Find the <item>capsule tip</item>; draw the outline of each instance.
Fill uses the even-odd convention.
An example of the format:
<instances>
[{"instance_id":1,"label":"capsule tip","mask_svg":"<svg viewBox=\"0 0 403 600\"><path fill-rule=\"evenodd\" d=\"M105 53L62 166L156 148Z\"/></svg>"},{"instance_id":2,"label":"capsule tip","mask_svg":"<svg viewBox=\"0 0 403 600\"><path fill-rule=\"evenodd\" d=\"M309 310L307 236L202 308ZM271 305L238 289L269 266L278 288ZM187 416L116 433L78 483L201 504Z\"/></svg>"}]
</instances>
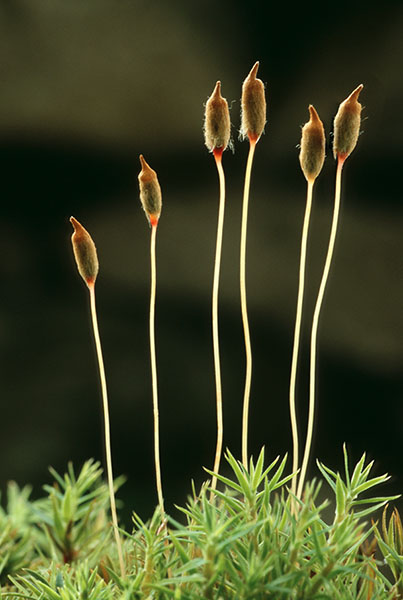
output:
<instances>
[{"instance_id":1,"label":"capsule tip","mask_svg":"<svg viewBox=\"0 0 403 600\"><path fill-rule=\"evenodd\" d=\"M205 108L204 132L205 138L205 144L211 152L222 149L222 153L227 148L230 142L230 120L228 104L226 100L221 94L221 82L217 81L214 89L211 95L208 99Z\"/></svg>"},{"instance_id":2,"label":"capsule tip","mask_svg":"<svg viewBox=\"0 0 403 600\"><path fill-rule=\"evenodd\" d=\"M360 84L353 91L347 99L348 102L350 100L357 101L360 94L364 86L363 84Z\"/></svg>"},{"instance_id":3,"label":"capsule tip","mask_svg":"<svg viewBox=\"0 0 403 600\"><path fill-rule=\"evenodd\" d=\"M256 79L257 74L259 66L259 61L256 61L251 70L248 76L249 79Z\"/></svg>"}]
</instances>

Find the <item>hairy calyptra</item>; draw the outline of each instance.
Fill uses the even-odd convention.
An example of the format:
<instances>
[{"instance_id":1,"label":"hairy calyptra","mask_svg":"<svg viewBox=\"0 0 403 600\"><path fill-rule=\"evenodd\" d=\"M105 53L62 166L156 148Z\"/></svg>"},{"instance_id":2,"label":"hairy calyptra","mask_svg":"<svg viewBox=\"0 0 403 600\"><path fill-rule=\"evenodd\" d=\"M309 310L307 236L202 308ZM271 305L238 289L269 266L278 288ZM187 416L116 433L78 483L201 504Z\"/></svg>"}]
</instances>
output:
<instances>
[{"instance_id":1,"label":"hairy calyptra","mask_svg":"<svg viewBox=\"0 0 403 600\"><path fill-rule=\"evenodd\" d=\"M360 131L362 105L358 101L359 95L363 88L363 84L360 84L340 105L334 120L334 134L333 151L335 159L338 157L344 160L349 156L356 146Z\"/></svg>"},{"instance_id":2,"label":"hairy calyptra","mask_svg":"<svg viewBox=\"0 0 403 600\"><path fill-rule=\"evenodd\" d=\"M266 107L265 90L263 82L256 77L259 66L258 60L252 68L248 76L244 81L242 88L242 95L241 128L240 133L242 138L248 137L252 141L258 141L263 132L266 122Z\"/></svg>"},{"instance_id":3,"label":"hairy calyptra","mask_svg":"<svg viewBox=\"0 0 403 600\"><path fill-rule=\"evenodd\" d=\"M157 174L148 164L142 155L139 157L142 169L138 175L140 194L140 199L144 210L151 226L157 225L161 213L162 205L162 198L161 189L158 180Z\"/></svg>"},{"instance_id":4,"label":"hairy calyptra","mask_svg":"<svg viewBox=\"0 0 403 600\"><path fill-rule=\"evenodd\" d=\"M221 96L221 82L217 81L216 85L211 95L207 101L205 108L205 119L204 124L205 144L211 152L218 151L223 152L228 146L230 142L230 118L228 104L227 100Z\"/></svg>"},{"instance_id":5,"label":"hairy calyptra","mask_svg":"<svg viewBox=\"0 0 403 600\"><path fill-rule=\"evenodd\" d=\"M73 217L71 217L70 221L74 229L71 240L72 242L73 250L79 273L89 287L94 285L99 269L99 264L95 244L87 230Z\"/></svg>"},{"instance_id":6,"label":"hairy calyptra","mask_svg":"<svg viewBox=\"0 0 403 600\"><path fill-rule=\"evenodd\" d=\"M309 104L310 120L302 127L302 135L301 139L299 159L302 171L307 181L312 181L316 179L320 172L323 166L325 157L325 134L323 124L319 117L317 112L313 106Z\"/></svg>"}]
</instances>

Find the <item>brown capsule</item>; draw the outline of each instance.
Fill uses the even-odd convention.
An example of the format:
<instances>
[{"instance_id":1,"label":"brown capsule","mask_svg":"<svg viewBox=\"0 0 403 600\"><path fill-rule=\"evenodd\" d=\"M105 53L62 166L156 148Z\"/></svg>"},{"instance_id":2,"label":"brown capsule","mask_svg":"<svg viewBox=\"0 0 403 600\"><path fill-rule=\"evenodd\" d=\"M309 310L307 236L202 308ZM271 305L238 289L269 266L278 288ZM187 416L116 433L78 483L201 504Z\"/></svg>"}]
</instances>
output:
<instances>
[{"instance_id":1,"label":"brown capsule","mask_svg":"<svg viewBox=\"0 0 403 600\"><path fill-rule=\"evenodd\" d=\"M144 210L151 226L157 225L161 213L162 205L162 198L161 189L158 181L157 174L148 164L142 155L139 156L142 169L138 175L140 194L140 199Z\"/></svg>"},{"instance_id":2,"label":"brown capsule","mask_svg":"<svg viewBox=\"0 0 403 600\"><path fill-rule=\"evenodd\" d=\"M261 80L256 78L259 62L256 62L243 84L242 89L241 129L240 133L243 139L249 137L250 141L258 141L264 130L266 122L266 103L264 85Z\"/></svg>"},{"instance_id":3,"label":"brown capsule","mask_svg":"<svg viewBox=\"0 0 403 600\"><path fill-rule=\"evenodd\" d=\"M302 171L308 182L313 182L319 174L323 166L325 155L325 134L323 124L318 115L314 107L309 105L310 119L302 128L302 133L299 158Z\"/></svg>"},{"instance_id":4,"label":"brown capsule","mask_svg":"<svg viewBox=\"0 0 403 600\"><path fill-rule=\"evenodd\" d=\"M73 217L71 217L70 221L74 229L71 240L72 242L73 250L79 273L86 283L89 288L94 285L99 269L99 264L95 245L90 235L84 227Z\"/></svg>"},{"instance_id":5,"label":"brown capsule","mask_svg":"<svg viewBox=\"0 0 403 600\"><path fill-rule=\"evenodd\" d=\"M361 83L340 105L334 120L334 133L333 152L335 158L346 159L356 146L360 130L362 105L358 101L358 97L363 87Z\"/></svg>"},{"instance_id":6,"label":"brown capsule","mask_svg":"<svg viewBox=\"0 0 403 600\"><path fill-rule=\"evenodd\" d=\"M221 96L221 82L217 81L216 85L212 94L207 101L205 108L205 120L204 125L205 143L208 149L212 152L220 150L223 152L228 146L230 142L230 118L228 104L226 99Z\"/></svg>"}]
</instances>

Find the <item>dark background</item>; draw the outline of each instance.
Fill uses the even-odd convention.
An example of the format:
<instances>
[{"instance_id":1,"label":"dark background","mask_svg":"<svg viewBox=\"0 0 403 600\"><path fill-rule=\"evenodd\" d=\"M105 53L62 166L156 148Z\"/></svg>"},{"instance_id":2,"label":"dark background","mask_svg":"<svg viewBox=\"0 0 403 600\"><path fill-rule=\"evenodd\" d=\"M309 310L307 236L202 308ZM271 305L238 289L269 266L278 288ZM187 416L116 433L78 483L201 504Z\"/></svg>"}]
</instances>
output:
<instances>
[{"instance_id":1,"label":"dark background","mask_svg":"<svg viewBox=\"0 0 403 600\"><path fill-rule=\"evenodd\" d=\"M163 211L157 236L158 276L156 327L160 399L162 475L167 508L184 503L193 477L198 486L206 476L201 466L212 467L215 447L215 399L210 315L211 291L218 202L217 176L213 160L202 143L203 106L218 78L231 107L235 153L226 152L224 159L228 187L220 296L220 313L225 443L239 457L244 370L244 355L239 303L238 264L242 187L248 145L238 141L241 84L256 59L260 61L259 75L267 85L268 125L257 149L253 173L248 232L248 297L254 361L250 419L250 450L255 456L264 443L269 458L291 451L288 389L296 300L300 237L305 203L305 181L299 169L297 146L309 103L314 104L325 125L328 140L327 161L315 188L298 398L302 428L306 419L310 321L324 261L332 212L335 166L330 147L332 122L339 104L360 83L364 83L362 137L345 167L339 235L320 325L318 372L318 405L313 454L334 469L342 467L342 443L347 442L353 462L365 451L375 461L374 474L389 472L393 479L379 493L397 493L403 490L402 440L403 426L403 218L402 197L403 11L401 2L382 2L382 9L363 2L316 3L228 2L179 2L127 0L0 0L0 285L0 408L0 488L10 479L33 484L37 496L50 464L62 471L70 458L78 467L88 456L103 460L101 403L86 289L76 270L71 249L69 216L74 215L90 232L98 248L100 272L97 284L98 311L109 387L115 476L124 473L129 479L119 495L124 501L127 520L132 508L148 518L156 503L153 459L151 386L148 349L149 229L139 203L137 181L140 152L157 171L163 192ZM318 473L312 459L310 477Z\"/></svg>"}]
</instances>

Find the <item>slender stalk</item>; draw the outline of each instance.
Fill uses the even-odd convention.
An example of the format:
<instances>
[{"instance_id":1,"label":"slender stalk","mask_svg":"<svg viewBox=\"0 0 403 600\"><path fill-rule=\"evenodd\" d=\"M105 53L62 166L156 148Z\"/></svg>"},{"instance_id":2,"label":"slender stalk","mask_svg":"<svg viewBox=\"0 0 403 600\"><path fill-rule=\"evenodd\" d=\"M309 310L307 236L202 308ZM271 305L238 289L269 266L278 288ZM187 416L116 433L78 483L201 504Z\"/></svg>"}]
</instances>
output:
<instances>
[{"instance_id":1,"label":"slender stalk","mask_svg":"<svg viewBox=\"0 0 403 600\"><path fill-rule=\"evenodd\" d=\"M213 470L217 474L219 471L223 441L223 419L222 396L219 340L218 317L218 298L221 258L225 204L225 178L222 163L222 148L213 150L219 178L220 193L219 198L219 211L217 228L216 247L214 269L212 297L212 328L213 344L216 396L217 428L217 439L214 465ZM213 490L216 488L217 478L213 475L211 487Z\"/></svg>"},{"instance_id":2,"label":"slender stalk","mask_svg":"<svg viewBox=\"0 0 403 600\"><path fill-rule=\"evenodd\" d=\"M88 285L90 296L90 303L92 323L97 356L98 362L103 404L104 423L105 446L107 469L107 474L112 520L114 532L118 553L121 575L124 578L125 572L122 547L118 527L117 515L113 481L112 458L111 450L110 429L108 398L106 380L102 350L99 332L95 296L95 288L94 283Z\"/></svg>"},{"instance_id":3,"label":"slender stalk","mask_svg":"<svg viewBox=\"0 0 403 600\"><path fill-rule=\"evenodd\" d=\"M327 254L319 290L314 312L311 334L310 359L309 407L307 433L303 460L298 485L297 496L301 498L311 448L315 408L315 389L317 338L319 319L326 286L332 260L339 218L341 191L341 178L343 165L346 157L341 157L339 154L338 158L336 174L334 208L330 236Z\"/></svg>"},{"instance_id":4,"label":"slender stalk","mask_svg":"<svg viewBox=\"0 0 403 600\"><path fill-rule=\"evenodd\" d=\"M154 425L154 454L155 462L156 482L159 505L162 519L164 518L165 510L162 489L160 458L159 435L159 419L158 396L157 374L156 361L155 338L155 310L156 288L156 239L157 225L158 221L151 223L151 240L150 247L151 269L151 286L150 301L149 324L150 351L152 382L153 405Z\"/></svg>"},{"instance_id":5,"label":"slender stalk","mask_svg":"<svg viewBox=\"0 0 403 600\"><path fill-rule=\"evenodd\" d=\"M301 242L299 273L299 282L295 325L291 369L289 395L289 399L293 447L293 463L292 470L295 474L298 468L299 456L299 444L297 424L295 390L296 392L296 380L301 328L302 314L304 293L307 244L311 211L312 203L312 193L315 179L311 179L307 181L307 192L306 203ZM295 476L291 483L292 494L296 494L296 490L297 482Z\"/></svg>"},{"instance_id":6,"label":"slender stalk","mask_svg":"<svg viewBox=\"0 0 403 600\"><path fill-rule=\"evenodd\" d=\"M241 230L240 253L240 286L241 308L245 347L246 366L243 405L242 432L242 461L245 468L248 466L248 431L249 409L250 393L252 373L252 357L246 293L246 250L247 230L248 210L251 174L254 155L257 139L249 137L249 150L245 174Z\"/></svg>"}]
</instances>

